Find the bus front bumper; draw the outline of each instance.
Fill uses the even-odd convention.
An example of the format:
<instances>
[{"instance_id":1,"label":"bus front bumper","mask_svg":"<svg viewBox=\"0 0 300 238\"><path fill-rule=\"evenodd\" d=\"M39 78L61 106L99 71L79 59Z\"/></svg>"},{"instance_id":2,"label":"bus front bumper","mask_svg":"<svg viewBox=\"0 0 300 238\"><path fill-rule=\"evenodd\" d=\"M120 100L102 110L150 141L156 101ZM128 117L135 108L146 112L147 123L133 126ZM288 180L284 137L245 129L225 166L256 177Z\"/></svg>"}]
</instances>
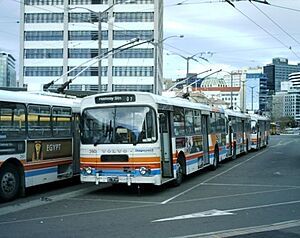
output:
<instances>
[{"instance_id":1,"label":"bus front bumper","mask_svg":"<svg viewBox=\"0 0 300 238\"><path fill-rule=\"evenodd\" d=\"M161 185L161 181L160 176L132 176L131 174L127 174L127 176L105 176L97 174L95 175L85 175L81 174L80 176L81 182L92 182L96 184L97 185L100 183L108 183L117 184L121 183L126 184L129 186L132 184L148 184Z\"/></svg>"}]
</instances>

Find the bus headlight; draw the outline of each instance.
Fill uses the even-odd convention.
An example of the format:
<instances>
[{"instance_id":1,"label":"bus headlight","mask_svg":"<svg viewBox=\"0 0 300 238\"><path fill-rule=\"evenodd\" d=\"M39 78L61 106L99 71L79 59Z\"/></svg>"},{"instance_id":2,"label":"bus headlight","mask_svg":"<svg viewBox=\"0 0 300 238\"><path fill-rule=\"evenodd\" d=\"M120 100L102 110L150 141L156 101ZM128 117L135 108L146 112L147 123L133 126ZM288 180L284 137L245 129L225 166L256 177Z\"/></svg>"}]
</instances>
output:
<instances>
[{"instance_id":1,"label":"bus headlight","mask_svg":"<svg viewBox=\"0 0 300 238\"><path fill-rule=\"evenodd\" d=\"M140 167L139 171L142 176L144 176L151 173L151 169L147 169L146 167Z\"/></svg>"},{"instance_id":2,"label":"bus headlight","mask_svg":"<svg viewBox=\"0 0 300 238\"><path fill-rule=\"evenodd\" d=\"M88 175L92 174L92 168L90 167L88 167L84 169L87 175L88 173Z\"/></svg>"}]
</instances>

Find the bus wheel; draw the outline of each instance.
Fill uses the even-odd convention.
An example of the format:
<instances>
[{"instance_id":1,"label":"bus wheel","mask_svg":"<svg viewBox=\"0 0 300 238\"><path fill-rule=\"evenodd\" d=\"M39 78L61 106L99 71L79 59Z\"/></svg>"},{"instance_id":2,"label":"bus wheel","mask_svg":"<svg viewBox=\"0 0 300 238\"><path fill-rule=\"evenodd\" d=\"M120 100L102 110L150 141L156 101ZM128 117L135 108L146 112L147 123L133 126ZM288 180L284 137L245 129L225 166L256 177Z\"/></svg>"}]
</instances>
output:
<instances>
[{"instance_id":1,"label":"bus wheel","mask_svg":"<svg viewBox=\"0 0 300 238\"><path fill-rule=\"evenodd\" d=\"M176 178L173 182L174 187L175 186L179 186L182 182L183 178L183 164L184 164L182 160L182 159L179 158L177 161L176 166L177 167L176 170Z\"/></svg>"},{"instance_id":2,"label":"bus wheel","mask_svg":"<svg viewBox=\"0 0 300 238\"><path fill-rule=\"evenodd\" d=\"M217 146L214 151L214 156L213 163L210 168L212 169L210 170L216 170L218 166L219 158L219 150Z\"/></svg>"},{"instance_id":3,"label":"bus wheel","mask_svg":"<svg viewBox=\"0 0 300 238\"><path fill-rule=\"evenodd\" d=\"M14 199L17 195L19 190L20 182L20 177L16 167L10 164L6 164L0 171L0 200L4 201L8 201Z\"/></svg>"}]
</instances>

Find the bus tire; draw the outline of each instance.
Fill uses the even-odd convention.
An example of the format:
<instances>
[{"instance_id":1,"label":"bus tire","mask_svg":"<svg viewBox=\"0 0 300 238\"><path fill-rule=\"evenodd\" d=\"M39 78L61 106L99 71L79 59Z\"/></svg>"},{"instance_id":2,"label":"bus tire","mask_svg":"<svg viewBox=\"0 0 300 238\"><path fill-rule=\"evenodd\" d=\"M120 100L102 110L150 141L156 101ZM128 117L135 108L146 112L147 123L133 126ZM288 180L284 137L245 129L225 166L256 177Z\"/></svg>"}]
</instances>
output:
<instances>
[{"instance_id":1,"label":"bus tire","mask_svg":"<svg viewBox=\"0 0 300 238\"><path fill-rule=\"evenodd\" d=\"M214 156L213 163L210 167L210 168L212 171L217 169L219 162L219 151L218 146L216 146L214 152Z\"/></svg>"},{"instance_id":2,"label":"bus tire","mask_svg":"<svg viewBox=\"0 0 300 238\"><path fill-rule=\"evenodd\" d=\"M15 199L18 194L20 190L20 176L17 169L15 165L9 164L7 164L3 166L3 167L0 171L0 200L5 202Z\"/></svg>"},{"instance_id":3,"label":"bus tire","mask_svg":"<svg viewBox=\"0 0 300 238\"><path fill-rule=\"evenodd\" d=\"M176 177L174 181L173 180L173 184L174 186L178 186L182 183L184 174L184 165L183 158L179 157L181 158L178 158L176 165L177 169L176 170Z\"/></svg>"}]
</instances>

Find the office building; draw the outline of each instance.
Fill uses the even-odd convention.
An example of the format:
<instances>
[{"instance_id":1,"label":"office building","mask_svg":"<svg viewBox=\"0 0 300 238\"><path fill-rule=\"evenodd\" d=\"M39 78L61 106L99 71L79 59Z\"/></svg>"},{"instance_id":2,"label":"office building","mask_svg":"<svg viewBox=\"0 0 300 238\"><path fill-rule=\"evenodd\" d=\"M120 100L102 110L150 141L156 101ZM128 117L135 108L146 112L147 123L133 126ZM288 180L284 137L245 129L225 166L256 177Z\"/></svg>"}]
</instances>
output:
<instances>
[{"instance_id":1,"label":"office building","mask_svg":"<svg viewBox=\"0 0 300 238\"><path fill-rule=\"evenodd\" d=\"M25 0L25 4L21 4L21 33L20 74L20 80L22 84L38 83L45 84L54 80L56 87L72 79L69 90L88 90L105 92L130 90L137 91L158 92L162 90L162 72L163 4L162 0L35 0ZM120 48L128 43L127 47L134 45L128 42L138 38L140 42L149 41L149 42L120 52ZM91 60L99 55L100 47L102 58L100 71L97 59ZM155 41L150 42L151 38Z\"/></svg>"},{"instance_id":2,"label":"office building","mask_svg":"<svg viewBox=\"0 0 300 238\"><path fill-rule=\"evenodd\" d=\"M291 73L300 71L300 63L296 64L298 65L293 65L288 63L288 59L284 58L273 58L272 63L267 65L263 67L263 72L267 77L268 78L267 85L268 88L271 93L279 92L281 90L280 85L281 87L281 82L286 81L288 81L288 77Z\"/></svg>"},{"instance_id":3,"label":"office building","mask_svg":"<svg viewBox=\"0 0 300 238\"><path fill-rule=\"evenodd\" d=\"M266 111L267 107L267 98L268 94L267 83L267 76L260 72L263 70L260 68L256 68L258 69L249 69L246 74L245 86L246 104L246 109L250 111L255 111L259 110L262 111Z\"/></svg>"},{"instance_id":4,"label":"office building","mask_svg":"<svg viewBox=\"0 0 300 238\"><path fill-rule=\"evenodd\" d=\"M15 60L14 57L10 54L4 52L0 52L0 87L15 87L17 86L16 79Z\"/></svg>"}]
</instances>

